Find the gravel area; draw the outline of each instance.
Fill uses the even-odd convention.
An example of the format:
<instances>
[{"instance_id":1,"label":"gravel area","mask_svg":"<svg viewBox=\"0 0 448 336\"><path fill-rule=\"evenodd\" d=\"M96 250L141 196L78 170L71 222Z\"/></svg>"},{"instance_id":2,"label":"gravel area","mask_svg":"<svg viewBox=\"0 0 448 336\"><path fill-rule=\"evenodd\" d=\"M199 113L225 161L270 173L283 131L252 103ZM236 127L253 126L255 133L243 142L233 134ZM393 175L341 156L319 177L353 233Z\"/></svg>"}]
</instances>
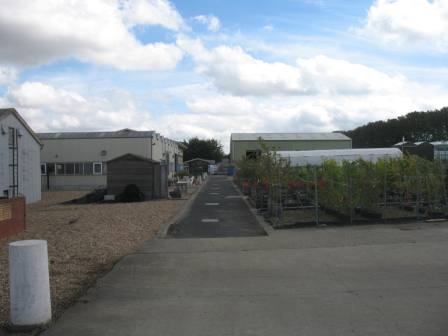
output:
<instances>
[{"instance_id":1,"label":"gravel area","mask_svg":"<svg viewBox=\"0 0 448 336\"><path fill-rule=\"evenodd\" d=\"M0 326L6 324L9 316L8 253L8 242L25 239L44 239L48 241L48 249L50 265L50 277L52 300L53 316L56 317L77 299L102 275L106 272L123 256L131 252L144 241L152 237L158 230L161 224L167 221L181 210L187 200L159 200L136 203L120 203L76 205L62 205L61 202L82 196L83 192L64 192L44 192L41 201L31 205L27 206L27 227L26 231L0 241Z\"/></svg>"}]
</instances>

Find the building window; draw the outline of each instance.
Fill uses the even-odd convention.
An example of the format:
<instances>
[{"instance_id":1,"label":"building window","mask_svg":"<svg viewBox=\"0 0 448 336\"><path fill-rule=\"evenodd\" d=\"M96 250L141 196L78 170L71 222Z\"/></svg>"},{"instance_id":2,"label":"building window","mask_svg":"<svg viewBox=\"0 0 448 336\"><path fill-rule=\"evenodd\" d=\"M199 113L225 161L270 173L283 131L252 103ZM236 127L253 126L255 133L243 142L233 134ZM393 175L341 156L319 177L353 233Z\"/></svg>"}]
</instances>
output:
<instances>
[{"instance_id":1,"label":"building window","mask_svg":"<svg viewBox=\"0 0 448 336\"><path fill-rule=\"evenodd\" d=\"M64 175L65 173L64 164L62 163L56 163L55 166L55 171L56 175Z\"/></svg>"},{"instance_id":2,"label":"building window","mask_svg":"<svg viewBox=\"0 0 448 336\"><path fill-rule=\"evenodd\" d=\"M74 174L77 175L83 175L84 173L83 167L83 163L74 163L74 172L75 170Z\"/></svg>"},{"instance_id":3,"label":"building window","mask_svg":"<svg viewBox=\"0 0 448 336\"><path fill-rule=\"evenodd\" d=\"M92 175L93 173L93 166L91 162L89 163L84 163L84 174L87 175Z\"/></svg>"},{"instance_id":4,"label":"building window","mask_svg":"<svg viewBox=\"0 0 448 336\"><path fill-rule=\"evenodd\" d=\"M65 174L68 175L74 175L75 171L75 164L73 163L65 163Z\"/></svg>"},{"instance_id":5,"label":"building window","mask_svg":"<svg viewBox=\"0 0 448 336\"><path fill-rule=\"evenodd\" d=\"M101 175L102 173L102 163L100 162L94 162L93 165L93 174L96 175Z\"/></svg>"},{"instance_id":6,"label":"building window","mask_svg":"<svg viewBox=\"0 0 448 336\"><path fill-rule=\"evenodd\" d=\"M41 175L46 175L47 173L47 167L46 163L41 163L40 168L41 166Z\"/></svg>"}]
</instances>

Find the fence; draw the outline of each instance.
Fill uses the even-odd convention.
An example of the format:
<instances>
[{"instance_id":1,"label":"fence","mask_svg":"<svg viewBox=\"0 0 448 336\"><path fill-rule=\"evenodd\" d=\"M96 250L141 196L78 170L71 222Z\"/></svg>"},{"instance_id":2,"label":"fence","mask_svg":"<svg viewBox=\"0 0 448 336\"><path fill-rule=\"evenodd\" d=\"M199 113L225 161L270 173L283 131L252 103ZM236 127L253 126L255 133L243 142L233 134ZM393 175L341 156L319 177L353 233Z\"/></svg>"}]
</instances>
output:
<instances>
[{"instance_id":1,"label":"fence","mask_svg":"<svg viewBox=\"0 0 448 336\"><path fill-rule=\"evenodd\" d=\"M248 195L256 208L276 228L310 225L331 224L347 224L377 222L388 222L443 218L447 213L447 200L445 170L441 163L419 164L418 160L414 166L407 166L400 161L384 161L375 164L366 161L344 162L343 166L337 167L336 163L329 161L320 166L296 167L282 167L282 169L273 169L264 181L249 182L244 180L239 182L243 192ZM411 172L415 174L403 174L403 171Z\"/></svg>"}]
</instances>

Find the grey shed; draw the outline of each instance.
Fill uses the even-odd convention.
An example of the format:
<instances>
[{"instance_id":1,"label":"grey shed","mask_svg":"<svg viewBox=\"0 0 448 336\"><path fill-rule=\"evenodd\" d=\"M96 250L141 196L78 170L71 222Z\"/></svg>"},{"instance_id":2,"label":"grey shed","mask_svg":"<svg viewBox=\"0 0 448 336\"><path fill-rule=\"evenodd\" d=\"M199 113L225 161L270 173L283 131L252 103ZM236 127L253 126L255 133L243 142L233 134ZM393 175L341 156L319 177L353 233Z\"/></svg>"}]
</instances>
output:
<instances>
[{"instance_id":1,"label":"grey shed","mask_svg":"<svg viewBox=\"0 0 448 336\"><path fill-rule=\"evenodd\" d=\"M168 166L159 162L129 153L113 159L107 162L107 189L109 194L118 196L122 193L127 185L135 184L145 196L145 199L166 198L168 194Z\"/></svg>"}]
</instances>

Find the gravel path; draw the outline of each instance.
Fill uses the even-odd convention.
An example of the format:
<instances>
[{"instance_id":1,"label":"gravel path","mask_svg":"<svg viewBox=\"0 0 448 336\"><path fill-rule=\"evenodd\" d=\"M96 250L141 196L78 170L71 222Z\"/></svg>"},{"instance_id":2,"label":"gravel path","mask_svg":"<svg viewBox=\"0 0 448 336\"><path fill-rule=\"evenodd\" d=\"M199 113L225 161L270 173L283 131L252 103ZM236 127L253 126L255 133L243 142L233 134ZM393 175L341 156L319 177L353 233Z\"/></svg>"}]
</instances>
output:
<instances>
[{"instance_id":1,"label":"gravel path","mask_svg":"<svg viewBox=\"0 0 448 336\"><path fill-rule=\"evenodd\" d=\"M53 314L56 318L64 309L70 305L103 274L107 271L123 256L131 252L144 241L152 237L158 230L161 225L177 213L185 205L186 200L161 200L138 203L95 204L81 205L60 205L61 202L82 196L83 192L48 192L43 194L41 202L27 206L27 227L26 231L0 241L0 327L8 321L9 311L8 259L8 242L25 239L44 239L48 241L48 247L50 266L50 276Z\"/></svg>"}]
</instances>

